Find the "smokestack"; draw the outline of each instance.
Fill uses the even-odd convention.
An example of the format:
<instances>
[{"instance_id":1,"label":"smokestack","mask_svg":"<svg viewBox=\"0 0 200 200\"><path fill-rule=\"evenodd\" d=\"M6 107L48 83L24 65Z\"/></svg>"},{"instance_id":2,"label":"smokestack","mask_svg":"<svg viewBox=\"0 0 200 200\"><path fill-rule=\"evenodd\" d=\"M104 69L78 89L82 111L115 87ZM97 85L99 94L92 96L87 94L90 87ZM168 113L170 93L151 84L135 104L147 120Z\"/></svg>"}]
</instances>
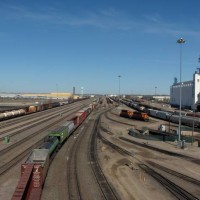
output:
<instances>
[{"instance_id":1,"label":"smokestack","mask_svg":"<svg viewBox=\"0 0 200 200\"><path fill-rule=\"evenodd\" d=\"M75 95L75 87L73 87L73 95Z\"/></svg>"}]
</instances>

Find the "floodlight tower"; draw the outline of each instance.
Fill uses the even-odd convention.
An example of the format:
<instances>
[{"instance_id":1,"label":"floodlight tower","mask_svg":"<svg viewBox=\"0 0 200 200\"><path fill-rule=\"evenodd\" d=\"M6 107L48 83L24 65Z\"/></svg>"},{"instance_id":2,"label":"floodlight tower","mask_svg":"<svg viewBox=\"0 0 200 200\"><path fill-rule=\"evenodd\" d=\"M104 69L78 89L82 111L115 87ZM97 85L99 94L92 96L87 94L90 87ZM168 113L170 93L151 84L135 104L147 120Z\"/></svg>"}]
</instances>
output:
<instances>
[{"instance_id":1,"label":"floodlight tower","mask_svg":"<svg viewBox=\"0 0 200 200\"><path fill-rule=\"evenodd\" d=\"M180 94L179 98L180 96L179 103L179 122L178 137L179 142L181 139L181 106L182 100L181 102L182 98L182 92L181 94L182 83L182 78L181 80L182 76L182 44L186 43L184 42L186 41L182 38L181 38L177 40L177 43L181 44L180 45Z\"/></svg>"},{"instance_id":2,"label":"floodlight tower","mask_svg":"<svg viewBox=\"0 0 200 200\"><path fill-rule=\"evenodd\" d=\"M119 98L120 96L120 81L121 75L118 76L119 80Z\"/></svg>"},{"instance_id":3,"label":"floodlight tower","mask_svg":"<svg viewBox=\"0 0 200 200\"><path fill-rule=\"evenodd\" d=\"M84 87L81 87L81 95L83 98L84 91Z\"/></svg>"}]
</instances>

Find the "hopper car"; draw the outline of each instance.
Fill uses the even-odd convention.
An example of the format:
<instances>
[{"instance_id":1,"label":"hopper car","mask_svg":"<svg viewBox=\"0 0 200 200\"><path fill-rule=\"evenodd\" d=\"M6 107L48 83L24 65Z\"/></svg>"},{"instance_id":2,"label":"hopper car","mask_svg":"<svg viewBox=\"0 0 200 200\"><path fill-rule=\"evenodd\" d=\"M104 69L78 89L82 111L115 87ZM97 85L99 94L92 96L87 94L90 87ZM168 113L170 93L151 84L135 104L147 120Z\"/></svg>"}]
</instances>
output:
<instances>
[{"instance_id":1,"label":"hopper car","mask_svg":"<svg viewBox=\"0 0 200 200\"><path fill-rule=\"evenodd\" d=\"M134 109L139 111L140 112L144 112L148 114L149 116L160 119L168 121L179 124L179 114L177 111L173 112L170 112L164 111L148 108L142 107L144 106L138 106L140 105L136 102L131 101L133 100L121 99L121 102L126 105ZM183 113L182 112L181 119L181 123L188 126L193 126L193 123L195 127L200 127L200 119L198 116L198 114L188 113L187 114Z\"/></svg>"},{"instance_id":2,"label":"hopper car","mask_svg":"<svg viewBox=\"0 0 200 200\"><path fill-rule=\"evenodd\" d=\"M162 111L150 109L146 109L146 111L150 116L161 119L175 123L179 124L179 115L176 114L178 113L173 113ZM181 115L181 123L188 126L193 126L193 123L195 127L200 127L200 118L196 117L192 117L183 115Z\"/></svg>"},{"instance_id":3,"label":"hopper car","mask_svg":"<svg viewBox=\"0 0 200 200\"><path fill-rule=\"evenodd\" d=\"M52 155L67 139L72 133L87 117L91 112L93 107L95 107L96 103L94 103L89 105L89 106L78 111L71 119L67 121L61 126L54 130L49 133L47 138L44 144L38 149L34 149L29 156L25 163L21 164L21 177L19 182L13 195L12 200L16 200L29 199L39 200L41 195L42 189L43 184L49 168L50 162Z\"/></svg>"},{"instance_id":4,"label":"hopper car","mask_svg":"<svg viewBox=\"0 0 200 200\"><path fill-rule=\"evenodd\" d=\"M107 97L106 100L108 104L113 104L113 100L111 98Z\"/></svg>"}]
</instances>

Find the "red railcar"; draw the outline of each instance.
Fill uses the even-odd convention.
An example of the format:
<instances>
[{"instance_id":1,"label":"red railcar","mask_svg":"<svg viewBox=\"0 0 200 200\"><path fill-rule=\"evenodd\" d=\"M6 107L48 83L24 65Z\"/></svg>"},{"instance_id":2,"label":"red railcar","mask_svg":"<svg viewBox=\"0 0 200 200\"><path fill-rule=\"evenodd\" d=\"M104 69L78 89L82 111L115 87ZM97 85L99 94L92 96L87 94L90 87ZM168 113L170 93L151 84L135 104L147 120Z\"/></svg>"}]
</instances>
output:
<instances>
[{"instance_id":1,"label":"red railcar","mask_svg":"<svg viewBox=\"0 0 200 200\"><path fill-rule=\"evenodd\" d=\"M200 118L200 113L187 113L186 116L195 117Z\"/></svg>"},{"instance_id":2,"label":"red railcar","mask_svg":"<svg viewBox=\"0 0 200 200\"><path fill-rule=\"evenodd\" d=\"M70 120L71 121L73 121L74 125L77 126L81 124L86 118L90 113L91 112L91 108L89 107L82 109L77 112Z\"/></svg>"},{"instance_id":3,"label":"red railcar","mask_svg":"<svg viewBox=\"0 0 200 200\"><path fill-rule=\"evenodd\" d=\"M42 186L46 177L47 172L49 167L49 154L48 149L34 149L30 155L25 163L21 165L21 177L19 182L13 195L12 200L20 200L24 199L35 200L39 200L41 195L42 190Z\"/></svg>"}]
</instances>

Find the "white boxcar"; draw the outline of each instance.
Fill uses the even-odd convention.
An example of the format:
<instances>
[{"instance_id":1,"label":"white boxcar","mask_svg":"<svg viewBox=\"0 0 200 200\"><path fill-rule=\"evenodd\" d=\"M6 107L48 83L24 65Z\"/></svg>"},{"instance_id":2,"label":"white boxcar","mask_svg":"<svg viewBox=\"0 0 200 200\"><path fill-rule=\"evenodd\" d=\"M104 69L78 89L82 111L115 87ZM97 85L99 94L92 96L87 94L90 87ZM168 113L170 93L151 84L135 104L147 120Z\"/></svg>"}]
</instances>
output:
<instances>
[{"instance_id":1,"label":"white boxcar","mask_svg":"<svg viewBox=\"0 0 200 200\"><path fill-rule=\"evenodd\" d=\"M68 121L64 124L62 125L67 128L67 131L70 136L71 133L74 129L74 122L70 121Z\"/></svg>"}]
</instances>

